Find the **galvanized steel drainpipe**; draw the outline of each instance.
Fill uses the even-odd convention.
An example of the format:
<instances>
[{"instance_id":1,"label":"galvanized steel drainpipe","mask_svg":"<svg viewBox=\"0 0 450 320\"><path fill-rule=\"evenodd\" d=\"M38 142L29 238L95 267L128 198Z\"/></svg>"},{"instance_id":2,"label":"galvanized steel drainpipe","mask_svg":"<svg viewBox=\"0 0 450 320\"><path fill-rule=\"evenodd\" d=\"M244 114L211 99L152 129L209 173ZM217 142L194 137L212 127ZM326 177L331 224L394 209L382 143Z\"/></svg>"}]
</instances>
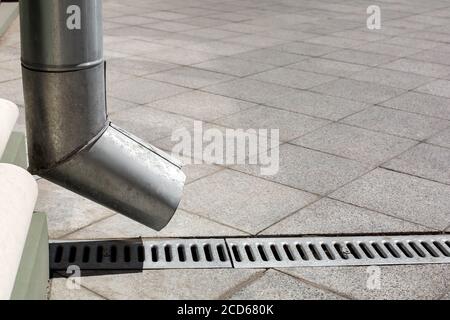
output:
<instances>
[{"instance_id":1,"label":"galvanized steel drainpipe","mask_svg":"<svg viewBox=\"0 0 450 320\"><path fill-rule=\"evenodd\" d=\"M157 230L162 229L172 217L181 199L185 176L180 170L181 166L177 160L110 123L106 112L105 69L103 57L101 0L20 0L22 69L26 114L29 161L29 171Z\"/></svg>"}]
</instances>

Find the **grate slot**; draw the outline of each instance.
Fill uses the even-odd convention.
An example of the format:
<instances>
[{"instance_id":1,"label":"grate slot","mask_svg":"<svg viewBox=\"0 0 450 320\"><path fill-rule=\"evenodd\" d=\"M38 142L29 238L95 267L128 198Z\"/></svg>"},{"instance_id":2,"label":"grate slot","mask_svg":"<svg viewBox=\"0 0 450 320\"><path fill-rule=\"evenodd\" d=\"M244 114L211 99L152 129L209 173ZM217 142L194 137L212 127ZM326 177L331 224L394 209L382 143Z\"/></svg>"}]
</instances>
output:
<instances>
[{"instance_id":1,"label":"grate slot","mask_svg":"<svg viewBox=\"0 0 450 320\"><path fill-rule=\"evenodd\" d=\"M450 257L450 253L441 243L437 241L433 241L434 246L445 256L448 257Z\"/></svg>"}]
</instances>

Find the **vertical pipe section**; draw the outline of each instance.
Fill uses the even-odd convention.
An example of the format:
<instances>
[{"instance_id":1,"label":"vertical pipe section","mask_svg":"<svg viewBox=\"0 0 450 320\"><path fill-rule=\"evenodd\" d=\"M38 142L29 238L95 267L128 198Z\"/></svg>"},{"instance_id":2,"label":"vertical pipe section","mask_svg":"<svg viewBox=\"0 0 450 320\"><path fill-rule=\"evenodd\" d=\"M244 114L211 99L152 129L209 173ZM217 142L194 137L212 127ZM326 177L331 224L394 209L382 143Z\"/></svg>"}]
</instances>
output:
<instances>
[{"instance_id":1,"label":"vertical pipe section","mask_svg":"<svg viewBox=\"0 0 450 320\"><path fill-rule=\"evenodd\" d=\"M29 171L157 230L162 229L172 217L181 199L185 177L177 160L110 123L107 116L102 41L101 0L20 0L22 68L26 113L28 146L30 167Z\"/></svg>"}]
</instances>

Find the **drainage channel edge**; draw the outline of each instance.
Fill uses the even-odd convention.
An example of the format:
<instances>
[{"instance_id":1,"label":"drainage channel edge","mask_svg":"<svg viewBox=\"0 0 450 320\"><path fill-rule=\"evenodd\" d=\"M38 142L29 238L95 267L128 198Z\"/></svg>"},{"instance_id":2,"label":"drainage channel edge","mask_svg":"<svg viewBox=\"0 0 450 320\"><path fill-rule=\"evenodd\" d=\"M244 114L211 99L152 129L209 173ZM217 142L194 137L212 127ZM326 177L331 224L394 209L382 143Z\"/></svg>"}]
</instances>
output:
<instances>
[{"instance_id":1,"label":"drainage channel edge","mask_svg":"<svg viewBox=\"0 0 450 320\"><path fill-rule=\"evenodd\" d=\"M425 264L450 263L450 235L443 234L433 235L387 236L307 237L256 238L190 239L121 240L97 241L56 241L50 243L50 267L51 271L66 270L69 265L77 265L83 270L117 270L174 269L241 268L263 268L343 266L386 265Z\"/></svg>"}]
</instances>

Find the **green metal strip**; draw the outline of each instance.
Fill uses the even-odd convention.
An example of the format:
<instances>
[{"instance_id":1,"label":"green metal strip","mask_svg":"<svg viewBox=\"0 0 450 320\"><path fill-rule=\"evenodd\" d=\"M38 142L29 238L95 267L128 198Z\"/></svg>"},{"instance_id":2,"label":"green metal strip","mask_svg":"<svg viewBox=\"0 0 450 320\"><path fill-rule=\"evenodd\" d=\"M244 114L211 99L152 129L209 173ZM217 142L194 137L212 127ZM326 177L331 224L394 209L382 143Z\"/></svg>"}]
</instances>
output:
<instances>
[{"instance_id":1,"label":"green metal strip","mask_svg":"<svg viewBox=\"0 0 450 320\"><path fill-rule=\"evenodd\" d=\"M13 291L11 295L11 300L40 300L47 299L47 291L49 275L49 259L48 236L46 215L43 213L34 213L32 219L22 256Z\"/></svg>"}]
</instances>

